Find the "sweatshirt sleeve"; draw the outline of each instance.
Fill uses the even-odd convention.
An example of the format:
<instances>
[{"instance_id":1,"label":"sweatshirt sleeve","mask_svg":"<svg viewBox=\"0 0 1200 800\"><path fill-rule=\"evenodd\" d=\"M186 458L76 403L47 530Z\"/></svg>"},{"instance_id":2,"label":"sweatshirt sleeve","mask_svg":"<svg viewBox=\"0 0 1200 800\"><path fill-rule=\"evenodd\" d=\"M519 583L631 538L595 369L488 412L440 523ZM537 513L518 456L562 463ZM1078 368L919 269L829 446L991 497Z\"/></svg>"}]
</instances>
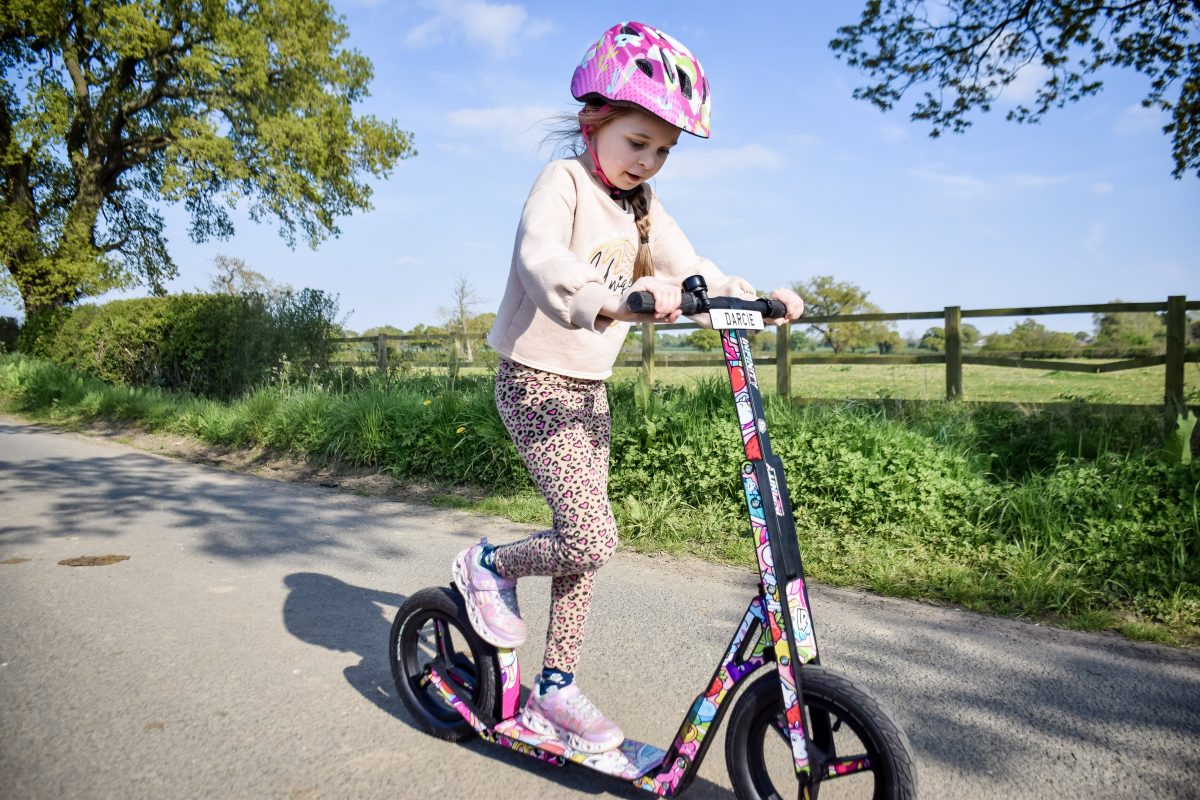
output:
<instances>
[{"instance_id":1,"label":"sweatshirt sleeve","mask_svg":"<svg viewBox=\"0 0 1200 800\"><path fill-rule=\"evenodd\" d=\"M527 295L542 312L561 326L599 332L607 328L608 318L596 319L601 307L612 294L602 281L602 273L570 250L574 220L579 199L576 185L568 171L551 165L537 180L524 206L515 242L513 264Z\"/></svg>"},{"instance_id":2,"label":"sweatshirt sleeve","mask_svg":"<svg viewBox=\"0 0 1200 800\"><path fill-rule=\"evenodd\" d=\"M756 296L755 288L743 278L736 276L727 276L711 261L698 255L685 235L673 218L667 213L655 194L651 201L651 243L656 275L678 283L691 276L699 274L705 279L710 296L728 296L752 299Z\"/></svg>"}]
</instances>

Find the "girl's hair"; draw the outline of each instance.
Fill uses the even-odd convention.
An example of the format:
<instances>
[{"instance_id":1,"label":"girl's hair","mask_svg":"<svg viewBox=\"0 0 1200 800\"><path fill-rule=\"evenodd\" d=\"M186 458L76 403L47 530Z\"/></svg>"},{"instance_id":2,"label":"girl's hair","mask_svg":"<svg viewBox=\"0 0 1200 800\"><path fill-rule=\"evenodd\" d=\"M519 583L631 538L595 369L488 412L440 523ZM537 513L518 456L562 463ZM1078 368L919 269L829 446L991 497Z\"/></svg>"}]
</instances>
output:
<instances>
[{"instance_id":1,"label":"girl's hair","mask_svg":"<svg viewBox=\"0 0 1200 800\"><path fill-rule=\"evenodd\" d=\"M633 280L656 274L649 245L651 226L649 211L649 198L643 183L624 197L633 211L639 237L639 243L634 262ZM589 152L584 142L578 114L561 114L550 119L551 129L543 142L556 145L556 153L564 152L573 156L581 156ZM581 112L588 109L589 125L589 135L593 135L602 128L621 116L641 109L635 106L625 105L588 103L581 108Z\"/></svg>"}]
</instances>

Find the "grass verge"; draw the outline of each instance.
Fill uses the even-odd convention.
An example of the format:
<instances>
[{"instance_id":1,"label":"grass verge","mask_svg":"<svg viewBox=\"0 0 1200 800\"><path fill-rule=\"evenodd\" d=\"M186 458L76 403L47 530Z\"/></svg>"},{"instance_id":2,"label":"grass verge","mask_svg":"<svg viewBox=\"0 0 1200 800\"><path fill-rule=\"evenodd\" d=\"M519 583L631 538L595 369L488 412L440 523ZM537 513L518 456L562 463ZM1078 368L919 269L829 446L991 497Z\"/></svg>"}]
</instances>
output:
<instances>
[{"instance_id":1,"label":"grass verge","mask_svg":"<svg viewBox=\"0 0 1200 800\"><path fill-rule=\"evenodd\" d=\"M809 578L894 596L948 602L982 612L1034 619L1086 630L1112 629L1132 638L1182 645L1200 645L1200 461L1188 463L1163 447L1161 419L1140 409L1099 409L1082 402L1018 409L935 402L878 401L792 406L772 399L766 408L774 447L785 465ZM227 404L148 388L115 387L38 359L0 355L0 400L10 411L66 426L104 420L187 437L223 448L260 448L338 468L375 471L435 488L435 501L532 524L549 524L549 516L495 413L488 376L410 375L396 381L266 386ZM740 442L723 381L706 378L688 386L661 385L643 392L626 380L609 384L614 423L610 490L624 546L645 552L687 553L717 562L753 565L739 480Z\"/></svg>"}]
</instances>

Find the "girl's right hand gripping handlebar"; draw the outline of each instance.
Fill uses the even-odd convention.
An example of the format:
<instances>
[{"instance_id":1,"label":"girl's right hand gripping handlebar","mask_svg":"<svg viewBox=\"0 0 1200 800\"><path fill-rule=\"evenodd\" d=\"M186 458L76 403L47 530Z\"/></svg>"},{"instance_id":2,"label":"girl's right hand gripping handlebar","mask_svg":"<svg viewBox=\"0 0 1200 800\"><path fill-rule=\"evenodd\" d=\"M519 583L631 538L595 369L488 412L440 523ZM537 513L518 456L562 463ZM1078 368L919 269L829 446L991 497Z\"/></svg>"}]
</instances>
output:
<instances>
[{"instance_id":1,"label":"girl's right hand gripping handlebar","mask_svg":"<svg viewBox=\"0 0 1200 800\"><path fill-rule=\"evenodd\" d=\"M680 309L684 316L706 313L713 309L722 309L756 311L761 313L764 319L778 319L786 316L786 308L782 302L769 298L759 298L751 300L729 297L708 297L704 279L699 276L692 276L684 281ZM654 313L655 299L651 292L631 292L627 299L627 306L633 313Z\"/></svg>"}]
</instances>

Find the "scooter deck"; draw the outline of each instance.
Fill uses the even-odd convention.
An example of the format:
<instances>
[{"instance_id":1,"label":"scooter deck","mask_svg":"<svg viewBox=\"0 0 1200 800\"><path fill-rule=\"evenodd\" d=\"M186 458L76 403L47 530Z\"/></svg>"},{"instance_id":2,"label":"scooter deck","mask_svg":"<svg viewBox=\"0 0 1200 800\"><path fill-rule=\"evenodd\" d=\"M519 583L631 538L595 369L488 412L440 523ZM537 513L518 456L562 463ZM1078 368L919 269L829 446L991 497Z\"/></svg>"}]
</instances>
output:
<instances>
[{"instance_id":1,"label":"scooter deck","mask_svg":"<svg viewBox=\"0 0 1200 800\"><path fill-rule=\"evenodd\" d=\"M667 753L651 745L626 738L617 748L597 754L580 752L569 747L556 736L538 733L523 726L517 717L497 723L492 732L508 739L524 743L544 752L625 780L635 780L661 765Z\"/></svg>"}]
</instances>

